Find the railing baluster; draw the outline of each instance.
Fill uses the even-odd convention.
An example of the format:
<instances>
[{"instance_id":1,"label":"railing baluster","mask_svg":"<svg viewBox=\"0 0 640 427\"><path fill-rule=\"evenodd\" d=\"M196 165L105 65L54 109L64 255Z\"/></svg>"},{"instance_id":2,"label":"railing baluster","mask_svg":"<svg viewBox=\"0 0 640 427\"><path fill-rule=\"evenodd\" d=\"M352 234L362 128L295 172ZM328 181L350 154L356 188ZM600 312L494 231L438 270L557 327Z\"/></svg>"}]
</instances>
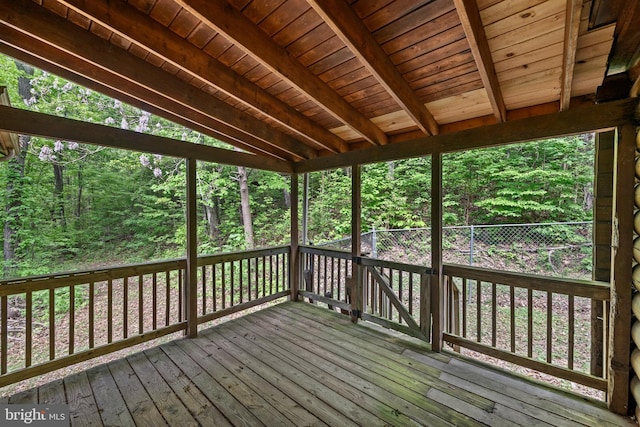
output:
<instances>
[{"instance_id":1,"label":"railing baluster","mask_svg":"<svg viewBox=\"0 0 640 427\"><path fill-rule=\"evenodd\" d=\"M138 334L142 334L144 330L144 313L143 309L144 301L144 279L143 275L139 275L138 278Z\"/></svg>"},{"instance_id":2,"label":"railing baluster","mask_svg":"<svg viewBox=\"0 0 640 427\"><path fill-rule=\"evenodd\" d=\"M170 322L170 317L171 309L170 311L171 292L171 288L170 284L171 272L166 270L165 277L165 326L168 326Z\"/></svg>"},{"instance_id":3,"label":"railing baluster","mask_svg":"<svg viewBox=\"0 0 640 427\"><path fill-rule=\"evenodd\" d=\"M551 292L547 292L547 328L546 332L547 336L546 335L547 349L547 362L550 363L552 362L552 336L553 304L553 295Z\"/></svg>"},{"instance_id":4,"label":"railing baluster","mask_svg":"<svg viewBox=\"0 0 640 427\"><path fill-rule=\"evenodd\" d=\"M184 275L186 274L186 270L182 269L178 270L178 292L177 296L178 300L178 320L179 322L184 320L183 317L183 297L184 299L183 291Z\"/></svg>"},{"instance_id":5,"label":"railing baluster","mask_svg":"<svg viewBox=\"0 0 640 427\"><path fill-rule=\"evenodd\" d=\"M207 312L207 308L206 287L206 271L207 267L208 266L204 265L201 268L201 275L202 297L202 307L201 312L204 316Z\"/></svg>"},{"instance_id":6,"label":"railing baluster","mask_svg":"<svg viewBox=\"0 0 640 427\"><path fill-rule=\"evenodd\" d=\"M152 278L152 311L153 309L152 316L152 330L156 330L157 328L157 273L153 273Z\"/></svg>"},{"instance_id":7,"label":"railing baluster","mask_svg":"<svg viewBox=\"0 0 640 427\"><path fill-rule=\"evenodd\" d=\"M7 345L8 339L8 300L7 296L1 296L0 299L0 374L4 374L7 373L8 357Z\"/></svg>"},{"instance_id":8,"label":"railing baluster","mask_svg":"<svg viewBox=\"0 0 640 427\"><path fill-rule=\"evenodd\" d=\"M568 295L568 358L568 368L573 370L574 366L574 348L575 326L575 304L573 295Z\"/></svg>"},{"instance_id":9,"label":"railing baluster","mask_svg":"<svg viewBox=\"0 0 640 427\"><path fill-rule=\"evenodd\" d=\"M529 358L532 358L533 350L533 315L532 311L533 307L533 291L530 289L528 289L527 296L528 300L527 307L527 326L528 332L527 330L528 335L527 352Z\"/></svg>"},{"instance_id":10,"label":"railing baluster","mask_svg":"<svg viewBox=\"0 0 640 427\"><path fill-rule=\"evenodd\" d=\"M75 345L74 341L75 333L75 286L71 285L69 288L69 317L68 344L68 354L74 354L74 349Z\"/></svg>"},{"instance_id":11,"label":"railing baluster","mask_svg":"<svg viewBox=\"0 0 640 427\"><path fill-rule=\"evenodd\" d=\"M95 300L94 283L93 281L89 283L89 348L94 348L94 324L95 304Z\"/></svg>"},{"instance_id":12,"label":"railing baluster","mask_svg":"<svg viewBox=\"0 0 640 427\"><path fill-rule=\"evenodd\" d=\"M247 262L247 301L251 301L252 300L251 287L251 280L252 276L251 271L251 259L248 259Z\"/></svg>"},{"instance_id":13,"label":"railing baluster","mask_svg":"<svg viewBox=\"0 0 640 427\"><path fill-rule=\"evenodd\" d=\"M269 294L271 295L273 292L272 287L273 289L273 256L271 255L269 255Z\"/></svg>"},{"instance_id":14,"label":"railing baluster","mask_svg":"<svg viewBox=\"0 0 640 427\"><path fill-rule=\"evenodd\" d=\"M271 290L271 293L276 292L279 290L280 271L279 256L280 255L276 254L275 257L273 266L275 274L275 279L273 283L274 290Z\"/></svg>"},{"instance_id":15,"label":"railing baluster","mask_svg":"<svg viewBox=\"0 0 640 427\"><path fill-rule=\"evenodd\" d=\"M221 294L222 309L225 309L226 307L226 262L222 262L221 265L221 282L222 288L221 287L222 296Z\"/></svg>"},{"instance_id":16,"label":"railing baluster","mask_svg":"<svg viewBox=\"0 0 640 427\"><path fill-rule=\"evenodd\" d=\"M512 286L509 287L510 291L510 334L511 352L515 353L516 349L516 342L515 319L515 288Z\"/></svg>"},{"instance_id":17,"label":"railing baluster","mask_svg":"<svg viewBox=\"0 0 640 427\"><path fill-rule=\"evenodd\" d=\"M113 339L113 282L110 277L107 282L107 343L111 343Z\"/></svg>"},{"instance_id":18,"label":"railing baluster","mask_svg":"<svg viewBox=\"0 0 640 427\"><path fill-rule=\"evenodd\" d=\"M497 323L497 317L496 302L497 294L496 287L496 283L492 283L492 295L491 293L492 299L492 337L491 341L494 348L496 345L497 339L496 335Z\"/></svg>"},{"instance_id":19,"label":"railing baluster","mask_svg":"<svg viewBox=\"0 0 640 427\"><path fill-rule=\"evenodd\" d=\"M25 367L31 366L32 362L32 350L33 342L32 338L33 326L33 303L32 292L26 292L26 303L25 324ZM7 322L3 320L3 325Z\"/></svg>"},{"instance_id":20,"label":"railing baluster","mask_svg":"<svg viewBox=\"0 0 640 427\"><path fill-rule=\"evenodd\" d=\"M239 261L239 275L238 273L239 279L239 290L240 295L239 302L242 303L243 301L243 290L244 286L243 273L243 261L241 258Z\"/></svg>"},{"instance_id":21,"label":"railing baluster","mask_svg":"<svg viewBox=\"0 0 640 427\"><path fill-rule=\"evenodd\" d=\"M55 358L55 289L50 289L49 292L49 359L52 360ZM5 321L6 324L6 318Z\"/></svg>"},{"instance_id":22,"label":"railing baluster","mask_svg":"<svg viewBox=\"0 0 640 427\"><path fill-rule=\"evenodd\" d=\"M466 338L467 336L467 279L462 277L462 301L463 299L462 306L462 336Z\"/></svg>"},{"instance_id":23,"label":"railing baluster","mask_svg":"<svg viewBox=\"0 0 640 427\"><path fill-rule=\"evenodd\" d=\"M129 292L128 285L128 277L124 277L123 280L123 338L127 339L128 335L128 292Z\"/></svg>"},{"instance_id":24,"label":"railing baluster","mask_svg":"<svg viewBox=\"0 0 640 427\"><path fill-rule=\"evenodd\" d=\"M213 264L212 265L212 291L213 307L213 311L216 312L217 310L217 264L215 263Z\"/></svg>"},{"instance_id":25,"label":"railing baluster","mask_svg":"<svg viewBox=\"0 0 640 427\"><path fill-rule=\"evenodd\" d=\"M477 342L481 342L482 334L482 319L481 315L482 311L482 296L481 281L476 279L477 292L476 305L476 338Z\"/></svg>"},{"instance_id":26,"label":"railing baluster","mask_svg":"<svg viewBox=\"0 0 640 427\"><path fill-rule=\"evenodd\" d=\"M260 259L262 259L262 296L266 296L267 278L267 257L264 256Z\"/></svg>"}]
</instances>

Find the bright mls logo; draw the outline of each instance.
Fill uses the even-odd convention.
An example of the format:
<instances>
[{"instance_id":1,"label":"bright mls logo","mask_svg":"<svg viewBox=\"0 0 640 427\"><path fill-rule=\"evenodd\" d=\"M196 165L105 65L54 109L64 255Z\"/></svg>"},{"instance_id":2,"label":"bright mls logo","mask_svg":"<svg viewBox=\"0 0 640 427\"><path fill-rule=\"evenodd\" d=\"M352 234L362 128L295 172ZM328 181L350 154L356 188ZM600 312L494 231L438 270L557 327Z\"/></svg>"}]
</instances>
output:
<instances>
[{"instance_id":1,"label":"bright mls logo","mask_svg":"<svg viewBox=\"0 0 640 427\"><path fill-rule=\"evenodd\" d=\"M68 405L33 405L11 404L0 405L0 425L4 427L23 426L27 425L32 426L61 427L69 427L69 412Z\"/></svg>"}]
</instances>

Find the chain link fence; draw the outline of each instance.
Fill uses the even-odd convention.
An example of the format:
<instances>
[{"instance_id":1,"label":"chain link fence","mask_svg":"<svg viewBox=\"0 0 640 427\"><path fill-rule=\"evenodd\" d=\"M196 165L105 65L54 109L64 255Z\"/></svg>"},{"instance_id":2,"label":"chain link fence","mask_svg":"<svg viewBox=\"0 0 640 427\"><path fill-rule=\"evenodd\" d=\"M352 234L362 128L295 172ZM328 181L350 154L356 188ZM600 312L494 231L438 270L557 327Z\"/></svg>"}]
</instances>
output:
<instances>
[{"instance_id":1,"label":"chain link fence","mask_svg":"<svg viewBox=\"0 0 640 427\"><path fill-rule=\"evenodd\" d=\"M565 222L561 223L515 224L443 227L443 259L445 263L454 263L515 272L541 274L550 276L591 280L592 266L592 222ZM362 251L368 256L383 259L420 265L431 265L431 230L426 228L374 230L362 234ZM320 246L343 250L351 250L351 237L339 240L317 244Z\"/></svg>"}]
</instances>

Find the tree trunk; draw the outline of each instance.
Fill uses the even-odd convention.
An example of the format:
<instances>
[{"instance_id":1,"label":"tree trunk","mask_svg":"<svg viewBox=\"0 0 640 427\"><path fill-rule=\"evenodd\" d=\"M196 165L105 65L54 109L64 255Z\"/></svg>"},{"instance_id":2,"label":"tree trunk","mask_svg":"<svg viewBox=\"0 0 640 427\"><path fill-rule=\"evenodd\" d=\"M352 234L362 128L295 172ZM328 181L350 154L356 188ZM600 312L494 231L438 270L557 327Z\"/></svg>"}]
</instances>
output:
<instances>
[{"instance_id":1,"label":"tree trunk","mask_svg":"<svg viewBox=\"0 0 640 427\"><path fill-rule=\"evenodd\" d=\"M240 189L241 203L241 209L242 221L244 229L245 240L247 249L254 249L254 237L251 213L246 169L244 167L238 166L238 177Z\"/></svg>"},{"instance_id":2,"label":"tree trunk","mask_svg":"<svg viewBox=\"0 0 640 427\"><path fill-rule=\"evenodd\" d=\"M54 215L58 220L65 231L66 231L66 224L64 196L63 166L57 163L53 163L54 175L54 181L55 211Z\"/></svg>"},{"instance_id":3,"label":"tree trunk","mask_svg":"<svg viewBox=\"0 0 640 427\"><path fill-rule=\"evenodd\" d=\"M218 197L214 197L209 200L204 200L204 214L207 221L208 227L208 234L211 239L216 240L220 237L220 232L219 230L220 222L218 210Z\"/></svg>"},{"instance_id":4,"label":"tree trunk","mask_svg":"<svg viewBox=\"0 0 640 427\"><path fill-rule=\"evenodd\" d=\"M4 271L5 276L10 276L14 274L17 266L16 259L16 254L19 241L16 232L19 212L22 205L22 181L24 176L26 153L31 140L29 136L20 135L19 140L21 152L18 155L8 162L8 172L6 187L6 193L5 220L3 228L3 255L5 268ZM31 98L31 80L29 76L33 75L33 68L16 60L16 67L20 70L24 72L26 76L18 78L18 91L22 99L26 101Z\"/></svg>"}]
</instances>

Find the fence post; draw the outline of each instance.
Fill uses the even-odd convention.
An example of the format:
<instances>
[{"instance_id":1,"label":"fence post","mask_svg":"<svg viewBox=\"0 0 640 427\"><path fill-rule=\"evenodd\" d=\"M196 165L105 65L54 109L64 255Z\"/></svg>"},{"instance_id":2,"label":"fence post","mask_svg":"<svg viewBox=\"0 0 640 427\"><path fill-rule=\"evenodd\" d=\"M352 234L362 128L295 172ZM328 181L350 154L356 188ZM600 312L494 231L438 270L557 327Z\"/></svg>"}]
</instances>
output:
<instances>
[{"instance_id":1,"label":"fence post","mask_svg":"<svg viewBox=\"0 0 640 427\"><path fill-rule=\"evenodd\" d=\"M372 258L377 258L377 237L376 230L375 226L372 226L372 235L371 239L372 253Z\"/></svg>"}]
</instances>

